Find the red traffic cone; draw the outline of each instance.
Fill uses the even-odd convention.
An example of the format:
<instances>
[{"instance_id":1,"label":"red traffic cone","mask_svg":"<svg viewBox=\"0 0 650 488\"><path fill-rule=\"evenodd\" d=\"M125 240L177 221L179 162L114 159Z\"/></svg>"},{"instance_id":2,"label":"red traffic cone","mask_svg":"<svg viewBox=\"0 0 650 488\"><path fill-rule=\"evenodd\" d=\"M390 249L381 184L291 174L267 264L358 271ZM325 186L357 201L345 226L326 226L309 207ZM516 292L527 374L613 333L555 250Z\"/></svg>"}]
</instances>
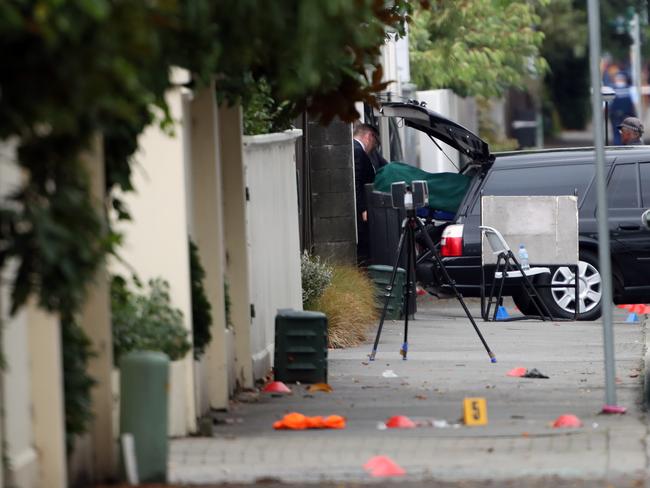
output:
<instances>
[{"instance_id":1,"label":"red traffic cone","mask_svg":"<svg viewBox=\"0 0 650 488\"><path fill-rule=\"evenodd\" d=\"M640 314L644 313L645 307L645 305L641 304L635 304L628 310L632 313L635 313Z\"/></svg>"},{"instance_id":2,"label":"red traffic cone","mask_svg":"<svg viewBox=\"0 0 650 488\"><path fill-rule=\"evenodd\" d=\"M562 414L554 421L553 426L555 428L578 428L582 426L582 423L578 417L572 414Z\"/></svg>"},{"instance_id":3,"label":"red traffic cone","mask_svg":"<svg viewBox=\"0 0 650 488\"><path fill-rule=\"evenodd\" d=\"M375 456L368 461L363 467L373 477L384 477L403 476L407 472L391 459L387 456Z\"/></svg>"},{"instance_id":4,"label":"red traffic cone","mask_svg":"<svg viewBox=\"0 0 650 488\"><path fill-rule=\"evenodd\" d=\"M525 375L527 371L527 369L523 367L517 367L507 372L507 376L514 377L521 377Z\"/></svg>"},{"instance_id":5,"label":"red traffic cone","mask_svg":"<svg viewBox=\"0 0 650 488\"><path fill-rule=\"evenodd\" d=\"M269 383L263 388L262 392L277 393L289 393L293 392L282 382L278 381L274 381Z\"/></svg>"},{"instance_id":6,"label":"red traffic cone","mask_svg":"<svg viewBox=\"0 0 650 488\"><path fill-rule=\"evenodd\" d=\"M390 418L386 421L386 426L389 428L415 428L416 424L409 418L406 416L397 415L399 416L394 416Z\"/></svg>"}]
</instances>

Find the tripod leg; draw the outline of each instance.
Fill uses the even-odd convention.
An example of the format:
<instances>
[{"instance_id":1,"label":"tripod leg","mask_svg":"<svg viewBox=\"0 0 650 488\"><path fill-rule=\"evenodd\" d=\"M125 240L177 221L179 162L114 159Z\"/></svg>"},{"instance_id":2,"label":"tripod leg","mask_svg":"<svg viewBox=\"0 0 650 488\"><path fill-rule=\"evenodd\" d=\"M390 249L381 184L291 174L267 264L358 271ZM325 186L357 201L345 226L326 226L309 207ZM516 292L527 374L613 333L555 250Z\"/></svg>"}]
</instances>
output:
<instances>
[{"instance_id":1,"label":"tripod leg","mask_svg":"<svg viewBox=\"0 0 650 488\"><path fill-rule=\"evenodd\" d=\"M411 224L407 222L406 233L407 259L406 263L406 279L404 293L404 312L405 316L404 321L404 335L402 347L400 351L403 360L407 360L408 346L408 324L411 299L413 299L413 292L414 258L415 253L414 250L415 243L414 230Z\"/></svg>"},{"instance_id":2,"label":"tripod leg","mask_svg":"<svg viewBox=\"0 0 650 488\"><path fill-rule=\"evenodd\" d=\"M369 361L374 361L378 346L389 302L395 281L400 259L404 245L406 233L406 220L403 221L402 228L402 233L401 233L397 248L395 262L392 272L389 284L386 289L386 292L384 304L379 323L372 351L369 356Z\"/></svg>"},{"instance_id":3,"label":"tripod leg","mask_svg":"<svg viewBox=\"0 0 650 488\"><path fill-rule=\"evenodd\" d=\"M496 363L496 357L489 347L478 327L465 303L461 293L458 290L454 282L449 275L436 249L434 244L423 225L418 219L416 219L417 225L425 239L427 245L431 251L433 256L441 269L445 280L450 285L466 314L485 349L489 356L492 363Z\"/></svg>"}]
</instances>

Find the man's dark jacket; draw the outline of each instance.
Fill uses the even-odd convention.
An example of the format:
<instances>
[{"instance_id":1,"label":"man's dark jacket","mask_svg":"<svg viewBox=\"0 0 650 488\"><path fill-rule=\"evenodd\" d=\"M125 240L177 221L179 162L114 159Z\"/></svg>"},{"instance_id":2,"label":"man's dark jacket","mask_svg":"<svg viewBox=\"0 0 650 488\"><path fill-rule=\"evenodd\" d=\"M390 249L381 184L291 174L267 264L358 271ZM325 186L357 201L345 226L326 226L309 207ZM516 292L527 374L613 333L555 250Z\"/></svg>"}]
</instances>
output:
<instances>
[{"instance_id":1,"label":"man's dark jacket","mask_svg":"<svg viewBox=\"0 0 650 488\"><path fill-rule=\"evenodd\" d=\"M355 185L357 202L357 217L360 218L361 213L367 210L367 205L365 192L364 188L367 183L373 183L377 172L381 168L388 163L377 149L373 150L369 156L365 151L362 146L358 141L354 140Z\"/></svg>"},{"instance_id":2,"label":"man's dark jacket","mask_svg":"<svg viewBox=\"0 0 650 488\"><path fill-rule=\"evenodd\" d=\"M367 210L367 204L365 190L365 185L374 181L376 172L368 155L358 141L354 140L354 157L355 179L356 202L357 220L361 219L361 213Z\"/></svg>"}]
</instances>

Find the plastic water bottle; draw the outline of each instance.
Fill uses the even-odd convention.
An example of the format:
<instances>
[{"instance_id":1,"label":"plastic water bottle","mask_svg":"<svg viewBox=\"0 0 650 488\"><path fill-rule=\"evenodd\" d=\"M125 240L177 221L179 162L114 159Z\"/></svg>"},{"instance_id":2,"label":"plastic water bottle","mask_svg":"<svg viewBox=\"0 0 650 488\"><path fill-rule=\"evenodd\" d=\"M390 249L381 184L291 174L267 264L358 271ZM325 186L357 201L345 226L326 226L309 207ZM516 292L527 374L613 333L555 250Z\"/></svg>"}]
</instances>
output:
<instances>
[{"instance_id":1,"label":"plastic water bottle","mask_svg":"<svg viewBox=\"0 0 650 488\"><path fill-rule=\"evenodd\" d=\"M518 256L521 267L524 271L530 269L529 258L528 253L524 245L525 244L520 244L518 254Z\"/></svg>"}]
</instances>

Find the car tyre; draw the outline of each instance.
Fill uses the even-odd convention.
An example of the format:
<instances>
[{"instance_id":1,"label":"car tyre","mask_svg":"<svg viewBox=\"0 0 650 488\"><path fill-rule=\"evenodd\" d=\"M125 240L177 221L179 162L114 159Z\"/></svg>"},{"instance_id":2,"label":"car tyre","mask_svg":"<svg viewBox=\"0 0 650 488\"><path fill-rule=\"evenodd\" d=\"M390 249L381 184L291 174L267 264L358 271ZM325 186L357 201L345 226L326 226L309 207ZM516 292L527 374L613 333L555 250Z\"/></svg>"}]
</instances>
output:
<instances>
[{"instance_id":1,"label":"car tyre","mask_svg":"<svg viewBox=\"0 0 650 488\"><path fill-rule=\"evenodd\" d=\"M601 316L602 294L602 280L599 270L599 264L597 255L591 251L581 250L579 256L579 275L580 283L579 292L580 312L577 320L596 320ZM538 283L542 285L555 284L566 284L566 287L552 288L539 288L538 292L543 299L553 317L570 319L574 317L575 305L573 283L573 274L567 267L559 267L553 269L550 275L541 276Z\"/></svg>"}]
</instances>

